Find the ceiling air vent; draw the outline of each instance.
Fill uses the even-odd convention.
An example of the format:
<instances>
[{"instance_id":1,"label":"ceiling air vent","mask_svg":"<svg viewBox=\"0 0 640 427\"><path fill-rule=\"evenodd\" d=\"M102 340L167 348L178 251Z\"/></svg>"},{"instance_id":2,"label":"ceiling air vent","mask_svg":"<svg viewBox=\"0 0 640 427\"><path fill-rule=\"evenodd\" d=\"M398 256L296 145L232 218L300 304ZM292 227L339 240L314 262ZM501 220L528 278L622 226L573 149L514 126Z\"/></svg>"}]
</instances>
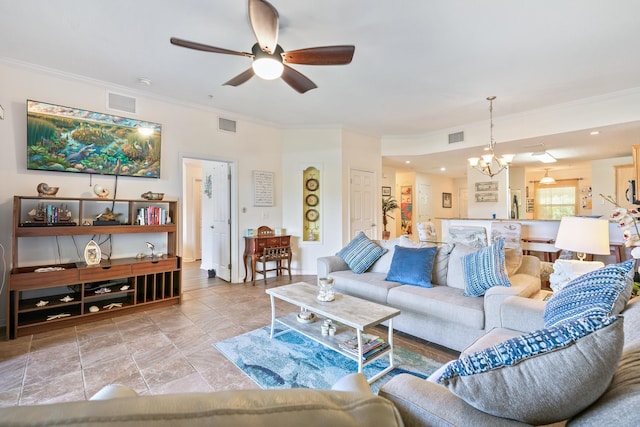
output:
<instances>
[{"instance_id":1,"label":"ceiling air vent","mask_svg":"<svg viewBox=\"0 0 640 427\"><path fill-rule=\"evenodd\" d=\"M448 135L448 143L450 144L462 142L464 141L464 131L459 131L461 132L452 133Z\"/></svg>"},{"instance_id":2,"label":"ceiling air vent","mask_svg":"<svg viewBox=\"0 0 640 427\"><path fill-rule=\"evenodd\" d=\"M120 111L131 113L136 113L136 98L131 97L110 92L107 92L107 108Z\"/></svg>"},{"instance_id":3,"label":"ceiling air vent","mask_svg":"<svg viewBox=\"0 0 640 427\"><path fill-rule=\"evenodd\" d=\"M236 133L236 121L219 117L218 121L219 129L219 130Z\"/></svg>"}]
</instances>

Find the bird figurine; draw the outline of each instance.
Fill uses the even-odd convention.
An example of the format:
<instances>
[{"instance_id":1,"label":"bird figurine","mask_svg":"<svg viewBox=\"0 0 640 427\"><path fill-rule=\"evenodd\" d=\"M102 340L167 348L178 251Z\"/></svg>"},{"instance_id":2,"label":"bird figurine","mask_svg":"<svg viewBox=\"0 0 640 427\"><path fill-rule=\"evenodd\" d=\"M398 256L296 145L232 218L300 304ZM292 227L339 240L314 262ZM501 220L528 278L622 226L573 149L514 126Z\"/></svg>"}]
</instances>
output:
<instances>
[{"instance_id":1,"label":"bird figurine","mask_svg":"<svg viewBox=\"0 0 640 427\"><path fill-rule=\"evenodd\" d=\"M98 184L95 184L93 188L94 193L100 198L106 198L108 197L110 193L109 190L104 188Z\"/></svg>"},{"instance_id":2,"label":"bird figurine","mask_svg":"<svg viewBox=\"0 0 640 427\"><path fill-rule=\"evenodd\" d=\"M51 197L55 196L59 189L59 187L50 187L48 184L44 183L39 183L37 187L37 191L39 195L39 197Z\"/></svg>"},{"instance_id":3,"label":"bird figurine","mask_svg":"<svg viewBox=\"0 0 640 427\"><path fill-rule=\"evenodd\" d=\"M155 245L150 242L146 242L147 247L151 250L151 256L153 259L154 255Z\"/></svg>"}]
</instances>

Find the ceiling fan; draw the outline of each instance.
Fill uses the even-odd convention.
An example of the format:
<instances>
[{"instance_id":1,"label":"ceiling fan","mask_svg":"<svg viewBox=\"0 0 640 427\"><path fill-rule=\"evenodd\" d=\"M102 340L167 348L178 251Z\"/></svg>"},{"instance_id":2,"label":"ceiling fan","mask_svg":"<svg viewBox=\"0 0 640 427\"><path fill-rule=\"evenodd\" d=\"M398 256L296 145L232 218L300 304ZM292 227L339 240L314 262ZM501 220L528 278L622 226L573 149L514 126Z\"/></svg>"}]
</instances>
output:
<instances>
[{"instance_id":1,"label":"ceiling fan","mask_svg":"<svg viewBox=\"0 0 640 427\"><path fill-rule=\"evenodd\" d=\"M279 16L277 11L269 2L262 0L248 0L248 9L250 23L257 42L252 48L252 53L235 51L173 37L169 40L174 45L202 51L248 57L253 59L252 66L223 85L239 86L255 75L268 80L280 77L294 89L300 93L304 93L317 87L309 78L292 68L287 64L322 65L343 65L351 62L355 49L354 45L343 45L314 47L284 52L283 48L278 44Z\"/></svg>"}]
</instances>

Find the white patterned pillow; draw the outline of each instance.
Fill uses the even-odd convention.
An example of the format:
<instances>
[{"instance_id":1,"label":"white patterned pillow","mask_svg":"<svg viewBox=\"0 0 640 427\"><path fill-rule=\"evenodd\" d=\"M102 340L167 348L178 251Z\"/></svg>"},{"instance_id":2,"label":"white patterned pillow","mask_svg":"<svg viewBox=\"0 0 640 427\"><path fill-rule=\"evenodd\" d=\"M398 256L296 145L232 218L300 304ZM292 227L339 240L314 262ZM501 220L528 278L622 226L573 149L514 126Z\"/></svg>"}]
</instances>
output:
<instances>
[{"instance_id":1,"label":"white patterned pillow","mask_svg":"<svg viewBox=\"0 0 640 427\"><path fill-rule=\"evenodd\" d=\"M464 296L483 296L487 290L495 286L505 286L507 287L511 285L507 275L505 266L504 243L504 239L499 239L490 246L481 249L470 254L466 255L461 258L465 283Z\"/></svg>"},{"instance_id":2,"label":"white patterned pillow","mask_svg":"<svg viewBox=\"0 0 640 427\"><path fill-rule=\"evenodd\" d=\"M369 239L363 232L359 232L358 235L336 254L338 256L344 260L353 272L359 274L364 272L387 251Z\"/></svg>"},{"instance_id":3,"label":"white patterned pillow","mask_svg":"<svg viewBox=\"0 0 640 427\"><path fill-rule=\"evenodd\" d=\"M535 425L548 424L570 418L595 402L607 389L615 372L622 353L624 338L622 316L604 318L594 316L567 321L555 327L538 330L503 342L483 350L463 356L441 368L439 377L430 379L443 385L470 405L486 413Z\"/></svg>"},{"instance_id":4,"label":"white patterned pillow","mask_svg":"<svg viewBox=\"0 0 640 427\"><path fill-rule=\"evenodd\" d=\"M617 264L612 264L585 274L571 281L549 299L544 309L544 323L547 328L568 320L591 315L598 315L603 317L615 315L622 311L630 297L633 281L631 273L635 260L630 260Z\"/></svg>"}]
</instances>

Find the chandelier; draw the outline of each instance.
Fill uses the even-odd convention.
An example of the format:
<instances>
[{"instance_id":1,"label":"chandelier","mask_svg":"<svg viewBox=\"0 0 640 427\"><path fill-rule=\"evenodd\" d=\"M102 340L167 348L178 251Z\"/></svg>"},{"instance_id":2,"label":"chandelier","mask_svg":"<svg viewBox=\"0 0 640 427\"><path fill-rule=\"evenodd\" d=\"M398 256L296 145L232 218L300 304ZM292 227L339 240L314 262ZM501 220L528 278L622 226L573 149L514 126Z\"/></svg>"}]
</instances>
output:
<instances>
[{"instance_id":1,"label":"chandelier","mask_svg":"<svg viewBox=\"0 0 640 427\"><path fill-rule=\"evenodd\" d=\"M494 96L490 96L486 98L490 103L489 109L490 115L490 140L488 145L485 149L486 153L479 157L473 157L468 159L469 164L472 168L476 169L485 175L492 177L496 175L508 167L509 163L513 160L514 154L505 154L498 158L495 153L495 147L496 143L493 137L493 120L492 116L493 108L493 102L496 97Z\"/></svg>"}]
</instances>

